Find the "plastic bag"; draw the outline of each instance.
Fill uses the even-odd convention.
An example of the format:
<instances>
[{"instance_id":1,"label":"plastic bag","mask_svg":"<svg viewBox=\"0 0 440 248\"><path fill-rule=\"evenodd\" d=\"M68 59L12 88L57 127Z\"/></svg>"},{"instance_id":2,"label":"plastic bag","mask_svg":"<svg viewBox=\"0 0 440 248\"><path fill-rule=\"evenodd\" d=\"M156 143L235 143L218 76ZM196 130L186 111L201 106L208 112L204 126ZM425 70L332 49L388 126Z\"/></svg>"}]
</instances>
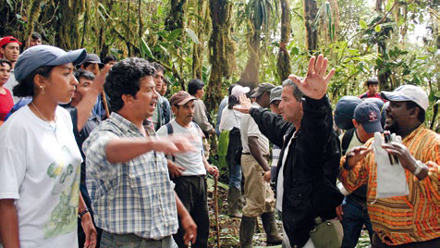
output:
<instances>
[{"instance_id":1,"label":"plastic bag","mask_svg":"<svg viewBox=\"0 0 440 248\"><path fill-rule=\"evenodd\" d=\"M399 161L395 164L391 164L389 155L387 151L381 147L384 139L378 131L374 135L374 140L372 145L375 157L375 161L377 164L377 187L376 198L387 198L397 196L404 196L409 194L409 190L405 174L405 171ZM400 136L397 136L393 133L391 136L391 141L394 142L402 143Z\"/></svg>"}]
</instances>

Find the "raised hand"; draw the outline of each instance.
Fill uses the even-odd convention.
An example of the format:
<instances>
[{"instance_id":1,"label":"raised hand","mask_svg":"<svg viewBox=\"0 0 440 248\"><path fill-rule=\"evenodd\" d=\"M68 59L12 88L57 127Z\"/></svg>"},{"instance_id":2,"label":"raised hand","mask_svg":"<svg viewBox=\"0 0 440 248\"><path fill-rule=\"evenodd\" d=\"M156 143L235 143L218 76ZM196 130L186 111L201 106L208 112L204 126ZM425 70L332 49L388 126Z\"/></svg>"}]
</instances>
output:
<instances>
[{"instance_id":1,"label":"raised hand","mask_svg":"<svg viewBox=\"0 0 440 248\"><path fill-rule=\"evenodd\" d=\"M345 169L350 169L356 165L356 163L363 159L366 155L372 151L372 148L368 148L361 146L363 147L355 147L347 152L346 157L346 164L348 168Z\"/></svg>"},{"instance_id":2,"label":"raised hand","mask_svg":"<svg viewBox=\"0 0 440 248\"><path fill-rule=\"evenodd\" d=\"M306 79L302 80L293 74L289 76L289 79L296 84L303 94L313 99L318 100L324 97L327 91L328 83L333 75L335 74L335 69L332 69L329 74L325 77L326 69L327 71L328 61L326 57L325 59L321 53L317 59L313 56L310 60L307 74Z\"/></svg>"},{"instance_id":3,"label":"raised hand","mask_svg":"<svg viewBox=\"0 0 440 248\"><path fill-rule=\"evenodd\" d=\"M252 104L249 98L245 97L247 96L243 94L239 98L240 105L237 105L233 107L233 109L243 113L248 114L250 109L252 106Z\"/></svg>"}]
</instances>

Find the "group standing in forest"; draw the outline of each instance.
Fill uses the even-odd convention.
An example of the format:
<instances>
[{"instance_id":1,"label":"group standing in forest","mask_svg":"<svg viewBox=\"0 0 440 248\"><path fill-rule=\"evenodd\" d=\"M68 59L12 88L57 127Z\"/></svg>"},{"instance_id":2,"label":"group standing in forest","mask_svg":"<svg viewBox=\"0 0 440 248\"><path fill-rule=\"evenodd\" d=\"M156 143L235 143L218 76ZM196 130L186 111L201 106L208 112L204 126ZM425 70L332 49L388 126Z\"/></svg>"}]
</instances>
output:
<instances>
[{"instance_id":1,"label":"group standing in forest","mask_svg":"<svg viewBox=\"0 0 440 248\"><path fill-rule=\"evenodd\" d=\"M217 133L223 146L222 160L229 169L230 189L228 199L230 218L240 218L239 242L241 247L252 247L257 217L261 216L267 244L285 247L354 247L364 223L369 231L372 247L440 247L440 186L440 135L424 127L425 116L429 106L428 95L420 86L403 85L392 91L379 92L377 78L366 81L368 92L338 105L336 111L345 115L345 125L340 125L338 113L333 114L327 94L329 83L335 72L334 68L327 73L328 61L323 55L311 56L304 78L290 74L278 88L272 83L262 83L252 90L239 82L231 86L218 119L218 127L213 127L203 99L205 84L201 79L193 79L188 85L188 92L180 91L167 98L168 81L164 66L139 58L125 58L120 61L114 56L100 57L80 49L67 52L57 47L41 44L41 37L35 32L28 40L26 49L20 54L21 41L11 36L1 38L0 82L0 246L6 247L201 247L208 247L209 225L207 174L219 178L219 169L212 164L214 155L209 148L209 138ZM282 230L278 230L276 219L282 221Z\"/></svg>"}]
</instances>

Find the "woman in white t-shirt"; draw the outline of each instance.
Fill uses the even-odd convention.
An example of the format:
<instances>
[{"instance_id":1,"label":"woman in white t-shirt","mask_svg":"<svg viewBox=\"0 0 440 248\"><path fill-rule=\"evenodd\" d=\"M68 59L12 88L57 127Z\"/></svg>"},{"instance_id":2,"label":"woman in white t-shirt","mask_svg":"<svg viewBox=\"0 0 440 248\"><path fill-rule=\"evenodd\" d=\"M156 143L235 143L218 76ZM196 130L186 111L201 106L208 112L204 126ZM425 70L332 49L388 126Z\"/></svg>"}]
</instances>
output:
<instances>
[{"instance_id":1,"label":"woman in white t-shirt","mask_svg":"<svg viewBox=\"0 0 440 248\"><path fill-rule=\"evenodd\" d=\"M72 124L69 113L57 104L69 103L78 83L73 75L74 66L82 62L87 55L84 49L67 52L53 46L39 45L27 49L19 58L15 66L14 74L19 83L13 90L14 95L20 97L33 96L32 102L14 113L0 128L0 237L5 247L78 247L77 236L77 216L81 217L81 222L86 234L86 243L79 245L86 247L96 247L96 231L93 226L91 217L79 193L80 168L81 156L75 141Z\"/></svg>"}]
</instances>

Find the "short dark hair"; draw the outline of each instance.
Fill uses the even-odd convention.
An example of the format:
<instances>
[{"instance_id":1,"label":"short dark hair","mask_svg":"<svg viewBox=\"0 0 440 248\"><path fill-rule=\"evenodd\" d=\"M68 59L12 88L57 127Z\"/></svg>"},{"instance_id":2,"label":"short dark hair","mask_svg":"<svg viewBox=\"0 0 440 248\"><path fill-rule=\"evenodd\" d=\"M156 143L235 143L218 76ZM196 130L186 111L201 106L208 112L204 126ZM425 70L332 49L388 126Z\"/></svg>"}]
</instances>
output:
<instances>
[{"instance_id":1,"label":"short dark hair","mask_svg":"<svg viewBox=\"0 0 440 248\"><path fill-rule=\"evenodd\" d=\"M52 69L57 66L42 66L37 68L33 71L16 85L13 89L13 95L19 97L25 97L29 96L34 97L35 95L35 91L34 78L37 74L47 78L49 77L52 70Z\"/></svg>"},{"instance_id":2,"label":"short dark hair","mask_svg":"<svg viewBox=\"0 0 440 248\"><path fill-rule=\"evenodd\" d=\"M425 110L419 106L419 105L412 101L408 101L407 100L406 105L407 110L412 109L416 107L420 108L419 109L418 120L422 123L424 123L425 119Z\"/></svg>"},{"instance_id":3,"label":"short dark hair","mask_svg":"<svg viewBox=\"0 0 440 248\"><path fill-rule=\"evenodd\" d=\"M40 39L42 39L42 37L40 33L34 31L33 33L32 31L31 37L33 40Z\"/></svg>"},{"instance_id":4,"label":"short dark hair","mask_svg":"<svg viewBox=\"0 0 440 248\"><path fill-rule=\"evenodd\" d=\"M122 95L130 95L135 97L140 88L140 79L144 77L154 75L155 71L154 67L146 60L141 58L129 58L121 61L114 65L107 75L106 80L104 87L106 94L109 96L111 109L115 112L120 110L124 105L124 103L122 99Z\"/></svg>"},{"instance_id":5,"label":"short dark hair","mask_svg":"<svg viewBox=\"0 0 440 248\"><path fill-rule=\"evenodd\" d=\"M156 62L153 62L152 65L155 69L157 73L157 71L162 71L163 73L165 72L165 68L160 64Z\"/></svg>"},{"instance_id":6,"label":"short dark hair","mask_svg":"<svg viewBox=\"0 0 440 248\"><path fill-rule=\"evenodd\" d=\"M74 72L75 79L76 78L79 82L80 80L80 78L84 78L89 80L93 80L95 79L95 75L91 72L86 70L80 69L79 69Z\"/></svg>"},{"instance_id":7,"label":"short dark hair","mask_svg":"<svg viewBox=\"0 0 440 248\"><path fill-rule=\"evenodd\" d=\"M367 87L371 84L379 84L379 82L377 78L371 78L367 79L366 83Z\"/></svg>"},{"instance_id":8,"label":"short dark hair","mask_svg":"<svg viewBox=\"0 0 440 248\"><path fill-rule=\"evenodd\" d=\"M192 95L196 94L196 93L199 89L203 89L203 88L205 85L202 80L198 79L194 79L190 81L188 85L188 93Z\"/></svg>"},{"instance_id":9,"label":"short dark hair","mask_svg":"<svg viewBox=\"0 0 440 248\"><path fill-rule=\"evenodd\" d=\"M3 64L8 64L12 70L12 65L10 61L6 59L0 59L0 65L3 66L5 65Z\"/></svg>"},{"instance_id":10,"label":"short dark hair","mask_svg":"<svg viewBox=\"0 0 440 248\"><path fill-rule=\"evenodd\" d=\"M103 60L102 59L103 64L106 64L111 61L117 61L115 62L119 61L115 55L110 54L106 56L105 56Z\"/></svg>"}]
</instances>

